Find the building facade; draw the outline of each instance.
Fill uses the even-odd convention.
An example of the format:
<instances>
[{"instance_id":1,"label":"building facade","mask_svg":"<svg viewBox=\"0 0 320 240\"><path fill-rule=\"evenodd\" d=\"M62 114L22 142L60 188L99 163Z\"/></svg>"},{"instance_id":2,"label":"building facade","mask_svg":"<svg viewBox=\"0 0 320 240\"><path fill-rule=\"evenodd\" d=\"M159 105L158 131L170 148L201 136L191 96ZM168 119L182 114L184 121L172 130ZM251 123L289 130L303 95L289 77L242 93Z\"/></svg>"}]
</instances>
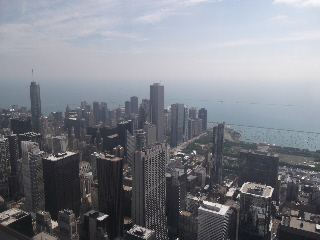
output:
<instances>
[{"instance_id":1,"label":"building facade","mask_svg":"<svg viewBox=\"0 0 320 240\"><path fill-rule=\"evenodd\" d=\"M164 142L164 86L158 83L154 83L154 84L150 86L150 107L151 121L157 128L157 138L156 138L158 142Z\"/></svg>"},{"instance_id":2,"label":"building facade","mask_svg":"<svg viewBox=\"0 0 320 240\"><path fill-rule=\"evenodd\" d=\"M156 231L156 239L168 239L165 204L166 206L166 179L165 175L166 153L166 148L164 143L155 143L134 153L133 172L132 213L132 223Z\"/></svg>"},{"instance_id":3,"label":"building facade","mask_svg":"<svg viewBox=\"0 0 320 240\"><path fill-rule=\"evenodd\" d=\"M30 86L30 94L31 106L32 124L33 132L40 133L41 133L41 109L40 90L40 86L33 81Z\"/></svg>"}]
</instances>

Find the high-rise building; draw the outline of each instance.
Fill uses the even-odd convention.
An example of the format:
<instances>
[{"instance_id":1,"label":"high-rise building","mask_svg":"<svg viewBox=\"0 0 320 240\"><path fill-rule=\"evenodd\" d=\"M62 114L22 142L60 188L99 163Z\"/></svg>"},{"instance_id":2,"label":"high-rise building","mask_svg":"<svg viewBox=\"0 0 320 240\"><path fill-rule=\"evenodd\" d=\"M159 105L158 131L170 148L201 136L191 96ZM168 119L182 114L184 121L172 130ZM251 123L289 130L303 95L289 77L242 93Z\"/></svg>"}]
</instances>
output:
<instances>
[{"instance_id":1,"label":"high-rise building","mask_svg":"<svg viewBox=\"0 0 320 240\"><path fill-rule=\"evenodd\" d=\"M98 101L94 101L93 104L93 112L95 125L98 125L100 121L100 103Z\"/></svg>"},{"instance_id":2,"label":"high-rise building","mask_svg":"<svg viewBox=\"0 0 320 240\"><path fill-rule=\"evenodd\" d=\"M265 185L247 182L243 184L240 190L240 233L239 235L240 239L270 239L270 225L272 218L271 212L272 206L272 200L273 188Z\"/></svg>"},{"instance_id":3,"label":"high-rise building","mask_svg":"<svg viewBox=\"0 0 320 240\"><path fill-rule=\"evenodd\" d=\"M62 240L79 240L79 235L77 231L77 226L76 217L72 210L66 209L59 211L58 215L58 219L59 239Z\"/></svg>"},{"instance_id":4,"label":"high-rise building","mask_svg":"<svg viewBox=\"0 0 320 240\"><path fill-rule=\"evenodd\" d=\"M92 210L90 210L90 211L84 214L84 222L83 226L84 232L84 239L93 240L103 240L107 239L108 235L109 227L109 216L106 214Z\"/></svg>"},{"instance_id":5,"label":"high-rise building","mask_svg":"<svg viewBox=\"0 0 320 240\"><path fill-rule=\"evenodd\" d=\"M187 187L186 189L187 181L187 176L186 169L182 168L174 167L168 169L166 175L166 206L167 224L169 229L169 233L173 234L174 236L178 236L179 224L179 218L180 212L185 210L186 205L186 201Z\"/></svg>"},{"instance_id":6,"label":"high-rise building","mask_svg":"<svg viewBox=\"0 0 320 240\"><path fill-rule=\"evenodd\" d=\"M25 210L29 212L33 212L35 213L39 210L43 210L45 202L45 196L43 180L43 171L42 160L45 156L45 152L40 151L38 144L34 142L28 141L21 141L22 151L22 161L23 181L25 200Z\"/></svg>"},{"instance_id":7,"label":"high-rise building","mask_svg":"<svg viewBox=\"0 0 320 240\"><path fill-rule=\"evenodd\" d=\"M134 96L130 98L131 104L131 113L138 114L138 97Z\"/></svg>"},{"instance_id":8,"label":"high-rise building","mask_svg":"<svg viewBox=\"0 0 320 240\"><path fill-rule=\"evenodd\" d=\"M9 194L10 198L13 198L18 191L19 187L17 173L18 175L18 171L19 151L18 138L17 134L13 134L9 136L7 136L9 143L10 162L11 170L9 180Z\"/></svg>"},{"instance_id":9,"label":"high-rise building","mask_svg":"<svg viewBox=\"0 0 320 240\"><path fill-rule=\"evenodd\" d=\"M150 107L151 121L157 128L157 141L160 142L164 142L164 86L159 84L160 83L155 83L152 85L150 85Z\"/></svg>"},{"instance_id":10,"label":"high-rise building","mask_svg":"<svg viewBox=\"0 0 320 240\"><path fill-rule=\"evenodd\" d=\"M202 119L202 127L203 131L206 131L207 129L207 110L205 108L201 108L198 112L198 118Z\"/></svg>"},{"instance_id":11,"label":"high-rise building","mask_svg":"<svg viewBox=\"0 0 320 240\"><path fill-rule=\"evenodd\" d=\"M9 142L7 138L0 138L0 196L4 198L5 199L9 197L9 183L10 165L10 159L9 146Z\"/></svg>"},{"instance_id":12,"label":"high-rise building","mask_svg":"<svg viewBox=\"0 0 320 240\"><path fill-rule=\"evenodd\" d=\"M191 107L189 110L189 118L195 120L196 118L197 109L195 107Z\"/></svg>"},{"instance_id":13,"label":"high-rise building","mask_svg":"<svg viewBox=\"0 0 320 240\"><path fill-rule=\"evenodd\" d=\"M218 126L213 127L213 139L212 158L210 176L210 186L214 186L212 185L217 184L221 185L222 184L223 176L223 151L224 131L224 123L219 123Z\"/></svg>"},{"instance_id":14,"label":"high-rise building","mask_svg":"<svg viewBox=\"0 0 320 240\"><path fill-rule=\"evenodd\" d=\"M33 81L30 86L30 90L31 108L32 122L33 132L40 133L41 133L41 109L40 90L40 86Z\"/></svg>"},{"instance_id":15,"label":"high-rise building","mask_svg":"<svg viewBox=\"0 0 320 240\"><path fill-rule=\"evenodd\" d=\"M143 129L146 134L146 146L153 144L155 141L156 143L156 126L148 122L145 122L143 125Z\"/></svg>"},{"instance_id":16,"label":"high-rise building","mask_svg":"<svg viewBox=\"0 0 320 240\"><path fill-rule=\"evenodd\" d=\"M278 176L279 158L279 154L271 154L267 152L263 153L254 152L247 150L243 150L240 152L239 169L239 174L238 185L241 186L246 182L253 182L263 184L270 186L275 189L274 191L273 200L277 201L278 195L277 196L278 184Z\"/></svg>"},{"instance_id":17,"label":"high-rise building","mask_svg":"<svg viewBox=\"0 0 320 240\"><path fill-rule=\"evenodd\" d=\"M168 239L165 204L166 204L166 179L165 175L166 153L166 148L164 143L156 143L146 147L134 153L133 172L132 180L133 178L132 209L132 223L136 224L155 231L156 233L156 239Z\"/></svg>"},{"instance_id":18,"label":"high-rise building","mask_svg":"<svg viewBox=\"0 0 320 240\"><path fill-rule=\"evenodd\" d=\"M141 105L140 103L139 112L139 119L138 128L141 129L143 128L143 124L146 122L150 122L150 100L148 99L143 99Z\"/></svg>"},{"instance_id":19,"label":"high-rise building","mask_svg":"<svg viewBox=\"0 0 320 240\"><path fill-rule=\"evenodd\" d=\"M171 128L170 143L170 147L176 147L183 142L184 138L184 121L185 111L184 104L177 103L171 105Z\"/></svg>"},{"instance_id":20,"label":"high-rise building","mask_svg":"<svg viewBox=\"0 0 320 240\"><path fill-rule=\"evenodd\" d=\"M23 134L28 132L32 132L32 123L30 119L24 118L11 118L10 120L11 128L14 134Z\"/></svg>"},{"instance_id":21,"label":"high-rise building","mask_svg":"<svg viewBox=\"0 0 320 240\"><path fill-rule=\"evenodd\" d=\"M108 154L104 157L97 157L97 166L98 188L98 192L99 212L109 215L110 225L110 231L109 236L111 240L112 240L119 236L123 236L123 200L123 186L122 182L123 176L123 159Z\"/></svg>"},{"instance_id":22,"label":"high-rise building","mask_svg":"<svg viewBox=\"0 0 320 240\"><path fill-rule=\"evenodd\" d=\"M130 117L131 109L131 102L130 101L126 101L125 104L125 114L128 120L129 115Z\"/></svg>"},{"instance_id":23,"label":"high-rise building","mask_svg":"<svg viewBox=\"0 0 320 240\"><path fill-rule=\"evenodd\" d=\"M42 211L38 211L36 214L36 232L38 233L42 232L46 232L52 235L53 234L52 227L51 216L49 212Z\"/></svg>"},{"instance_id":24,"label":"high-rise building","mask_svg":"<svg viewBox=\"0 0 320 240\"><path fill-rule=\"evenodd\" d=\"M217 239L226 240L228 237L228 227L229 217L228 213L229 207L224 205L219 204L206 201L203 201L198 210L198 240Z\"/></svg>"},{"instance_id":25,"label":"high-rise building","mask_svg":"<svg viewBox=\"0 0 320 240\"><path fill-rule=\"evenodd\" d=\"M73 211L76 216L79 216L81 202L80 189L79 166L79 154L71 152L67 152L63 153L59 153L55 155L52 155L42 160L43 166L43 172L45 195L45 210L50 212L52 219L56 221L58 220L58 212L64 209L69 209Z\"/></svg>"}]
</instances>

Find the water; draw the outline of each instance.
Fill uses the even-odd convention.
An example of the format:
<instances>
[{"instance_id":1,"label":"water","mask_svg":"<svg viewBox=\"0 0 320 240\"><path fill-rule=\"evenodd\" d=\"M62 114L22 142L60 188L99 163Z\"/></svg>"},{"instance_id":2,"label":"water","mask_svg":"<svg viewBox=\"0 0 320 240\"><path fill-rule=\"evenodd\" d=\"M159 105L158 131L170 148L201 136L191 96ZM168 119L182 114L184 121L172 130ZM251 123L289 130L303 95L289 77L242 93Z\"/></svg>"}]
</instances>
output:
<instances>
[{"instance_id":1,"label":"water","mask_svg":"<svg viewBox=\"0 0 320 240\"><path fill-rule=\"evenodd\" d=\"M165 106L175 103L183 103L190 107L194 106L199 109L203 107L208 110L208 122L223 122L242 133L242 140L254 142L265 142L282 146L305 148L312 150L320 150L319 138L320 126L320 112L318 111L320 99L314 85L310 86L305 83L278 83L226 82L196 81L192 82L178 81L163 81L162 83L165 87ZM108 108L112 109L122 105L133 96L138 96L140 103L143 98L149 98L149 85L157 81L94 81L89 80L60 81L48 80L40 82L42 107L42 114L47 115L53 111L60 111L64 112L67 104L71 109L80 106L80 101L85 100L90 104L94 101L107 102ZM1 81L0 98L0 107L9 108L14 104L30 107L29 87L30 81L11 80L13 81Z\"/></svg>"}]
</instances>

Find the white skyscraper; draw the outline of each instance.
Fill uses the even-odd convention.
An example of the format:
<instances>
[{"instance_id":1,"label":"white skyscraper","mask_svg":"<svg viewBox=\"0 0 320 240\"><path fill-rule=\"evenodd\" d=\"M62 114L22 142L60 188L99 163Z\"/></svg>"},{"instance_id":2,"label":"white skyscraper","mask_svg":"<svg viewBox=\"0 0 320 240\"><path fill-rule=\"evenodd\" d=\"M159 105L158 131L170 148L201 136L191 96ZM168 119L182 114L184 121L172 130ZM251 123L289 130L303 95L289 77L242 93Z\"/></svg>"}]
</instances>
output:
<instances>
[{"instance_id":1,"label":"white skyscraper","mask_svg":"<svg viewBox=\"0 0 320 240\"><path fill-rule=\"evenodd\" d=\"M29 141L22 141L21 144L22 151L23 179L25 199L25 210L29 212L36 212L44 207L45 201L44 188L43 173L42 160L45 156L45 152L39 150L38 143Z\"/></svg>"},{"instance_id":2,"label":"white skyscraper","mask_svg":"<svg viewBox=\"0 0 320 240\"><path fill-rule=\"evenodd\" d=\"M228 235L228 226L229 216L228 214L229 206L222 205L217 203L207 202L209 201L204 201L201 205L198 210L198 240L204 240L213 239L222 240L227 239Z\"/></svg>"},{"instance_id":3,"label":"white skyscraper","mask_svg":"<svg viewBox=\"0 0 320 240\"><path fill-rule=\"evenodd\" d=\"M159 84L160 83L155 83L152 85L150 85L150 105L151 121L157 128L157 141L160 142L164 142L164 86Z\"/></svg>"},{"instance_id":4,"label":"white skyscraper","mask_svg":"<svg viewBox=\"0 0 320 240\"><path fill-rule=\"evenodd\" d=\"M155 143L134 153L133 172L132 213L132 223L145 227L156 231L156 239L168 239L165 208L166 200L165 198L166 190L165 163L166 159L166 148L164 143Z\"/></svg>"}]
</instances>

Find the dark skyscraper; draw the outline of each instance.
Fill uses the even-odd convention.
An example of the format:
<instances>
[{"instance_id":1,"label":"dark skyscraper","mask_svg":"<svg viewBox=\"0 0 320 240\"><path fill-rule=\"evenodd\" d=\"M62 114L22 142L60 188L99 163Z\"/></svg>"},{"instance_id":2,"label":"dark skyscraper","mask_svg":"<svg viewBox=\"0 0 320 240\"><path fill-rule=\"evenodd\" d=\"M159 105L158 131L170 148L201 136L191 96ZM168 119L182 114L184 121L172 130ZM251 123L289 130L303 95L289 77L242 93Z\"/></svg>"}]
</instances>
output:
<instances>
[{"instance_id":1,"label":"dark skyscraper","mask_svg":"<svg viewBox=\"0 0 320 240\"><path fill-rule=\"evenodd\" d=\"M157 128L157 141L160 142L164 142L164 86L159 84L160 83L155 83L152 85L150 85L150 105L151 121Z\"/></svg>"},{"instance_id":2,"label":"dark skyscraper","mask_svg":"<svg viewBox=\"0 0 320 240\"><path fill-rule=\"evenodd\" d=\"M131 113L138 114L138 97L134 96L130 98L131 102Z\"/></svg>"},{"instance_id":3,"label":"dark skyscraper","mask_svg":"<svg viewBox=\"0 0 320 240\"><path fill-rule=\"evenodd\" d=\"M32 122L33 131L37 133L41 133L41 107L40 92L40 88L39 84L36 84L36 82L31 82L30 89L31 108Z\"/></svg>"},{"instance_id":4,"label":"dark skyscraper","mask_svg":"<svg viewBox=\"0 0 320 240\"><path fill-rule=\"evenodd\" d=\"M42 160L43 166L44 189L45 191L45 207L46 211L50 212L53 220L58 221L58 212L65 209L69 209L73 211L77 217L79 216L81 200L80 193L79 163L79 154L71 152L66 152L64 153L50 156L47 158Z\"/></svg>"},{"instance_id":5,"label":"dark skyscraper","mask_svg":"<svg viewBox=\"0 0 320 240\"><path fill-rule=\"evenodd\" d=\"M131 109L132 103L130 101L126 101L125 104L125 113L126 117L129 117L131 112L133 111L131 111L132 107Z\"/></svg>"},{"instance_id":6,"label":"dark skyscraper","mask_svg":"<svg viewBox=\"0 0 320 240\"><path fill-rule=\"evenodd\" d=\"M207 127L207 110L205 108L201 108L198 113L198 118L202 119L202 127L203 131L206 131Z\"/></svg>"},{"instance_id":7,"label":"dark skyscraper","mask_svg":"<svg viewBox=\"0 0 320 240\"><path fill-rule=\"evenodd\" d=\"M110 231L109 236L111 240L115 239L118 236L123 236L123 204L122 200L123 196L123 186L122 182L123 172L123 159L116 157L113 155L107 155L104 157L97 157L97 167L98 189L98 193L99 211L108 215L109 215L110 225Z\"/></svg>"},{"instance_id":8,"label":"dark skyscraper","mask_svg":"<svg viewBox=\"0 0 320 240\"><path fill-rule=\"evenodd\" d=\"M183 142L184 138L184 123L185 117L184 119L185 113L185 111L184 104L176 103L178 104L172 104L171 107L171 129L170 146L172 147L176 147Z\"/></svg>"},{"instance_id":9,"label":"dark skyscraper","mask_svg":"<svg viewBox=\"0 0 320 240\"><path fill-rule=\"evenodd\" d=\"M213 139L212 160L214 161L211 168L210 177L210 185L217 184L221 185L222 184L223 176L223 151L224 131L224 123L221 123L217 126L213 127Z\"/></svg>"},{"instance_id":10,"label":"dark skyscraper","mask_svg":"<svg viewBox=\"0 0 320 240\"><path fill-rule=\"evenodd\" d=\"M93 109L94 119L95 125L98 125L100 121L100 105L98 101L94 101L96 102L93 102Z\"/></svg>"}]
</instances>

